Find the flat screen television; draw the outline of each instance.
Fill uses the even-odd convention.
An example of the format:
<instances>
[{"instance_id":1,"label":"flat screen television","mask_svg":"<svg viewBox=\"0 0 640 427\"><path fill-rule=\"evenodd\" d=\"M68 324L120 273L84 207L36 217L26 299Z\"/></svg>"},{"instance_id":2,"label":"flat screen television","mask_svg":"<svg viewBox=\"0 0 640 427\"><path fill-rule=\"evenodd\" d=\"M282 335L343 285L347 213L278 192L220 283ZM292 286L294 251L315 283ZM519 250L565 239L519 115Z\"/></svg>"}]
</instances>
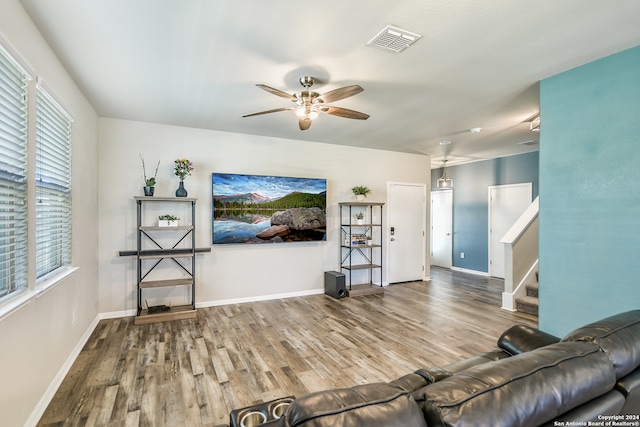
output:
<instances>
[{"instance_id":1,"label":"flat screen television","mask_svg":"<svg viewBox=\"0 0 640 427\"><path fill-rule=\"evenodd\" d=\"M212 173L212 244L256 244L319 241L326 240L326 179L217 173Z\"/></svg>"}]
</instances>

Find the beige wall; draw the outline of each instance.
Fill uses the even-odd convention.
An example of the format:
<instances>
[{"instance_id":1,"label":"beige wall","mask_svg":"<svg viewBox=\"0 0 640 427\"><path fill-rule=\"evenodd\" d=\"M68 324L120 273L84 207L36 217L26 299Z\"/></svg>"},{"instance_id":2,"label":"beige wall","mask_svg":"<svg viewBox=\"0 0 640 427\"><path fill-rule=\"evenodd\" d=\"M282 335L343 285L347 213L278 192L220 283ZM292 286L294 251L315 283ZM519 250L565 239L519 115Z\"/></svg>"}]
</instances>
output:
<instances>
[{"instance_id":1,"label":"beige wall","mask_svg":"<svg viewBox=\"0 0 640 427\"><path fill-rule=\"evenodd\" d=\"M2 347L0 354L0 376L2 383L0 390L0 412L3 426L21 426L44 409L58 375L67 369L98 316L98 265L97 260L98 238L96 219L98 215L97 171L97 115L56 58L17 0L0 0L0 41L34 77L40 76L49 90L74 118L72 141L73 170L72 175L73 220L72 263L79 268L73 274L11 313L0 316L0 340ZM30 287L34 286L32 273L30 273ZM72 322L75 311L76 323ZM28 225L33 226L33 217Z\"/></svg>"},{"instance_id":2,"label":"beige wall","mask_svg":"<svg viewBox=\"0 0 640 427\"><path fill-rule=\"evenodd\" d=\"M197 197L197 246L211 246L211 173L216 172L326 178L328 190L328 240L323 242L264 245L215 245L211 252L197 256L197 304L208 305L238 301L322 292L324 271L339 269L339 245L338 202L352 200L351 186L366 185L373 190L368 200L386 202L387 181L423 183L430 189L430 160L427 156L221 132L101 118L99 127L100 153L100 312L109 315L130 314L135 307L135 285L136 275L134 257L118 257L118 250L135 249L135 195L142 195L143 178L139 153L143 156L148 167L161 161L155 195L173 196L179 180L172 173L173 159L185 157L195 162L194 174L184 181L190 197ZM188 295L163 289L158 296L182 302Z\"/></svg>"}]
</instances>

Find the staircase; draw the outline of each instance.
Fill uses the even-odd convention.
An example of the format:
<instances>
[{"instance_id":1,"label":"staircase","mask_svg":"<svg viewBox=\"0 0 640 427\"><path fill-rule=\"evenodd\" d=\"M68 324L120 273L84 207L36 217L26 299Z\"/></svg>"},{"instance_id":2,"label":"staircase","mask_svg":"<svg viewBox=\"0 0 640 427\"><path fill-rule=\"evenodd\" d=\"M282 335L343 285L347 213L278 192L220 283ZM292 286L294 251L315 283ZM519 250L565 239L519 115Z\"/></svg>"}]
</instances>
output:
<instances>
[{"instance_id":1,"label":"staircase","mask_svg":"<svg viewBox=\"0 0 640 427\"><path fill-rule=\"evenodd\" d=\"M518 298L516 298L516 309L521 312L536 316L538 316L538 274L536 271L536 281L532 283L526 285L526 296Z\"/></svg>"}]
</instances>

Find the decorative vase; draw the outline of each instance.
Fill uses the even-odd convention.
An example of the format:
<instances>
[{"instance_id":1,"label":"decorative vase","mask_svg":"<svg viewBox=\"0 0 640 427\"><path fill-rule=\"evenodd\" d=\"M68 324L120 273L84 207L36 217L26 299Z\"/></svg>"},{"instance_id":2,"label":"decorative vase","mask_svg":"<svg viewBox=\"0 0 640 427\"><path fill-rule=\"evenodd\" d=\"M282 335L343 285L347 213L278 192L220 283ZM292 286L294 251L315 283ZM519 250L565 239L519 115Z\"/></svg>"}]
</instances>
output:
<instances>
[{"instance_id":1,"label":"decorative vase","mask_svg":"<svg viewBox=\"0 0 640 427\"><path fill-rule=\"evenodd\" d=\"M366 198L366 196L362 194L358 194L357 196L356 194L356 201L359 202L364 202Z\"/></svg>"},{"instance_id":2,"label":"decorative vase","mask_svg":"<svg viewBox=\"0 0 640 427\"><path fill-rule=\"evenodd\" d=\"M144 186L144 195L147 196L153 196L154 194L154 187L152 186Z\"/></svg>"},{"instance_id":3,"label":"decorative vase","mask_svg":"<svg viewBox=\"0 0 640 427\"><path fill-rule=\"evenodd\" d=\"M176 197L187 197L187 191L184 187L184 184L182 180L181 180L179 184L179 186L175 193Z\"/></svg>"}]
</instances>

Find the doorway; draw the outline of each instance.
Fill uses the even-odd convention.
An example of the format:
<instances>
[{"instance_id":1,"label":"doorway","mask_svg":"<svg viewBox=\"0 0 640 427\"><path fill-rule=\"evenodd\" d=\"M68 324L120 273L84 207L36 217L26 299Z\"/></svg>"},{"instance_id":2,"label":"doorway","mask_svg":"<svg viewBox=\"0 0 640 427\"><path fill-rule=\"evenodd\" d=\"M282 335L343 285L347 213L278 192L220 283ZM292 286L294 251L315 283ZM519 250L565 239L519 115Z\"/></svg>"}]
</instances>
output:
<instances>
[{"instance_id":1,"label":"doorway","mask_svg":"<svg viewBox=\"0 0 640 427\"><path fill-rule=\"evenodd\" d=\"M431 226L430 241L431 265L438 266L451 269L452 265L452 234L453 190L440 190L431 192Z\"/></svg>"},{"instance_id":2,"label":"doorway","mask_svg":"<svg viewBox=\"0 0 640 427\"><path fill-rule=\"evenodd\" d=\"M419 280L424 280L426 252L426 184L398 183L388 183L389 251L389 283L395 283Z\"/></svg>"},{"instance_id":3,"label":"doorway","mask_svg":"<svg viewBox=\"0 0 640 427\"><path fill-rule=\"evenodd\" d=\"M519 184L494 186L489 186L489 200L488 204L489 208L489 275L493 277L504 278L505 274L505 253L504 244L500 242L503 237L520 216L532 202L532 183L523 183Z\"/></svg>"}]
</instances>

